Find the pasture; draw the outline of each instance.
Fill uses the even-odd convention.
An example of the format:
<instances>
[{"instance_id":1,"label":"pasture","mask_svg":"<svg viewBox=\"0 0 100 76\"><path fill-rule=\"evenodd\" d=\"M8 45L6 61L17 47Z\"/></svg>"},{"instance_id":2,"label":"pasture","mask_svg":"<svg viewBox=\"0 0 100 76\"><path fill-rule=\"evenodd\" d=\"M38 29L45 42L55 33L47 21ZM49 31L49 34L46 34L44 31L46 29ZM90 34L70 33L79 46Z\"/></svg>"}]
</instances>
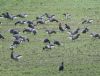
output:
<instances>
[{"instance_id":1,"label":"pasture","mask_svg":"<svg viewBox=\"0 0 100 76\"><path fill-rule=\"evenodd\" d=\"M90 30L90 32L95 32L100 33L100 0L0 0L0 14L4 13L5 12L10 12L11 14L16 15L20 13L24 13L28 14L28 17L24 18L17 18L13 20L11 20L4 18L0 18L0 22L2 22L2 24L0 24L0 33L6 38L4 39L0 39L0 76L47 76L100 76L100 39L95 39L91 37L89 31L85 34L81 34L79 38L73 41L68 38L69 34L65 31L63 32L59 31L58 27L58 23L54 22L49 22L45 24L40 24L36 27L37 31L37 35L35 35L28 33L23 33L22 30L28 26L25 24L19 24L15 27L14 23L19 20L35 20L37 16L41 16L40 15L45 13L54 14L58 20L64 23L67 23L72 29L73 30L77 28L78 27L83 28L87 25ZM13 39L12 35L9 32L9 30L14 28L19 29L21 35L26 36L30 39L29 43L25 42L21 44L16 48L14 50L23 56L19 61L15 61L10 58L11 51L9 48L12 43ZM44 45L43 41L46 37L52 41L55 40L59 40L62 44L61 46L57 46L50 50L44 50L42 49ZM89 18L94 20L92 24L83 24L81 23L83 19L84 18ZM53 29L57 31L57 33L50 36L45 32L45 28L48 29ZM67 12L71 14L71 19L66 20L62 14ZM64 71L59 72L58 68L59 66L62 61L64 62Z\"/></svg>"}]
</instances>

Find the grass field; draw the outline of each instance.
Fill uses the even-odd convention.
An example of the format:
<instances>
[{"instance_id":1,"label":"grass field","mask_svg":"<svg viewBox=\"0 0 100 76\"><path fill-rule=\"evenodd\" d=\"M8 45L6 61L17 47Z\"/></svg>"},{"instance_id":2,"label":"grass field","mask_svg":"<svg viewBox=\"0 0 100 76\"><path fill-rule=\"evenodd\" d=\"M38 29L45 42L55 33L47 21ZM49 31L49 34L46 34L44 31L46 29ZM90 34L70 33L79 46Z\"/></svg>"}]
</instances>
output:
<instances>
[{"instance_id":1,"label":"grass field","mask_svg":"<svg viewBox=\"0 0 100 76\"><path fill-rule=\"evenodd\" d=\"M13 51L15 51L19 53L23 56L19 62L17 62L13 60L10 58L11 50L9 49L10 45L11 44L13 39L11 35L8 31L9 29L13 28L17 28L22 29L28 26L26 25L22 25L14 26L14 23L18 20L33 20L38 16L45 13L55 14L57 19L69 24L72 28L73 29L79 27L81 28L85 26L81 24L81 19L84 18L90 18L94 19L94 20L93 24L89 25L89 28L91 32L95 32L100 33L100 0L0 0L0 13L6 12L7 11L15 15L20 13L23 12L27 13L29 15L27 18L23 19L19 18L12 21L10 20L4 19L0 19L0 21L4 23L0 25L0 32L4 35L5 39L4 40L0 40L0 76L100 76L100 40L98 39L92 39L89 35L89 33L85 34L82 34L78 40L72 41L68 39L68 35L66 32L62 33L63 32L58 31L57 34L53 34L53 35L49 37L45 32L43 29L43 27L49 28L57 30L57 26L58 24L54 22L55 23L49 23L42 26L42 25L35 27L40 30L38 30L38 34L35 36L32 34L22 33L21 31L21 34L30 38L30 42L28 43L22 44L17 48ZM46 51L42 51L42 47L44 46L43 41L44 38L49 38L52 42L52 40L56 39L62 42L64 46L56 47L54 49ZM64 20L64 18L62 14L67 12L70 13L72 16L71 20ZM63 72L59 72L58 69L59 64L63 61L64 61L65 68Z\"/></svg>"}]
</instances>

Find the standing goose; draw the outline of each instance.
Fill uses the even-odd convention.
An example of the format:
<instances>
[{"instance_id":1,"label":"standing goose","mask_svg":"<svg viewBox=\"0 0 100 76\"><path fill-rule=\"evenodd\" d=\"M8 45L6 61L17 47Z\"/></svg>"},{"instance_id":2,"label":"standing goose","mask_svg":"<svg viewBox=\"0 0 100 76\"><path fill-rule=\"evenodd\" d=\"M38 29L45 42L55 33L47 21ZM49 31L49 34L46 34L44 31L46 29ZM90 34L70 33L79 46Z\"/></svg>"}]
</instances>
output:
<instances>
[{"instance_id":1,"label":"standing goose","mask_svg":"<svg viewBox=\"0 0 100 76\"><path fill-rule=\"evenodd\" d=\"M62 62L59 67L59 71L63 71L64 69L64 62Z\"/></svg>"},{"instance_id":2,"label":"standing goose","mask_svg":"<svg viewBox=\"0 0 100 76\"><path fill-rule=\"evenodd\" d=\"M62 32L66 31L65 30L62 26L61 22L60 24L59 22L59 30Z\"/></svg>"},{"instance_id":3,"label":"standing goose","mask_svg":"<svg viewBox=\"0 0 100 76\"><path fill-rule=\"evenodd\" d=\"M65 24L65 29L71 30L69 29L71 29L69 25L67 24Z\"/></svg>"}]
</instances>

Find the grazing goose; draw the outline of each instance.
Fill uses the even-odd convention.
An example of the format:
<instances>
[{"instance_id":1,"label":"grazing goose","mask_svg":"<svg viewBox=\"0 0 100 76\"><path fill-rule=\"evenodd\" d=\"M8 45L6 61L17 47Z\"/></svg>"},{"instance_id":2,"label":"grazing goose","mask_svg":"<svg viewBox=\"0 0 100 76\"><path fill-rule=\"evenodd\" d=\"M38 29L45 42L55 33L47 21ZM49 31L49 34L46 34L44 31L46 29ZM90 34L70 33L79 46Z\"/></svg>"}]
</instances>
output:
<instances>
[{"instance_id":1,"label":"grazing goose","mask_svg":"<svg viewBox=\"0 0 100 76\"><path fill-rule=\"evenodd\" d=\"M18 46L21 42L21 40L14 40L12 46L16 46L17 48L17 44Z\"/></svg>"},{"instance_id":2,"label":"grazing goose","mask_svg":"<svg viewBox=\"0 0 100 76\"><path fill-rule=\"evenodd\" d=\"M17 17L12 15L8 12L4 13L2 13L3 17L8 19L12 20L16 18Z\"/></svg>"},{"instance_id":3,"label":"grazing goose","mask_svg":"<svg viewBox=\"0 0 100 76\"><path fill-rule=\"evenodd\" d=\"M11 50L15 50L13 49L17 47L13 45L11 45L9 49Z\"/></svg>"},{"instance_id":4,"label":"grazing goose","mask_svg":"<svg viewBox=\"0 0 100 76\"><path fill-rule=\"evenodd\" d=\"M18 14L17 17L24 18L26 18L28 15L24 13L20 13L22 14Z\"/></svg>"},{"instance_id":5,"label":"grazing goose","mask_svg":"<svg viewBox=\"0 0 100 76\"><path fill-rule=\"evenodd\" d=\"M54 48L54 44L49 44L45 46L44 45L43 50L50 49Z\"/></svg>"},{"instance_id":6,"label":"grazing goose","mask_svg":"<svg viewBox=\"0 0 100 76\"><path fill-rule=\"evenodd\" d=\"M54 30L45 30L49 35L52 34L56 34L56 31Z\"/></svg>"},{"instance_id":7,"label":"grazing goose","mask_svg":"<svg viewBox=\"0 0 100 76\"><path fill-rule=\"evenodd\" d=\"M90 36L94 37L92 38L96 38L100 39L100 34L96 33L90 33Z\"/></svg>"},{"instance_id":8,"label":"grazing goose","mask_svg":"<svg viewBox=\"0 0 100 76\"><path fill-rule=\"evenodd\" d=\"M14 40L19 40L22 36L18 34L16 34L12 36L16 39Z\"/></svg>"},{"instance_id":9,"label":"grazing goose","mask_svg":"<svg viewBox=\"0 0 100 76\"><path fill-rule=\"evenodd\" d=\"M55 40L54 39L54 44L60 46L61 44L59 41Z\"/></svg>"},{"instance_id":10,"label":"grazing goose","mask_svg":"<svg viewBox=\"0 0 100 76\"><path fill-rule=\"evenodd\" d=\"M14 25L22 24L26 24L28 22L24 21L18 21L14 23L16 24Z\"/></svg>"},{"instance_id":11,"label":"grazing goose","mask_svg":"<svg viewBox=\"0 0 100 76\"><path fill-rule=\"evenodd\" d=\"M81 28L78 28L74 31L68 31L69 36L70 35L74 35L79 33L80 29Z\"/></svg>"},{"instance_id":12,"label":"grazing goose","mask_svg":"<svg viewBox=\"0 0 100 76\"><path fill-rule=\"evenodd\" d=\"M25 32L32 33L35 35L37 34L37 30L32 28L24 28L23 33Z\"/></svg>"},{"instance_id":13,"label":"grazing goose","mask_svg":"<svg viewBox=\"0 0 100 76\"><path fill-rule=\"evenodd\" d=\"M86 20L82 21L82 24L92 23L93 21L93 19L84 19Z\"/></svg>"},{"instance_id":14,"label":"grazing goose","mask_svg":"<svg viewBox=\"0 0 100 76\"><path fill-rule=\"evenodd\" d=\"M45 20L43 19L38 19L37 22L37 24L45 24Z\"/></svg>"},{"instance_id":15,"label":"grazing goose","mask_svg":"<svg viewBox=\"0 0 100 76\"><path fill-rule=\"evenodd\" d=\"M64 69L64 62L62 62L59 67L59 71L63 71Z\"/></svg>"},{"instance_id":16,"label":"grazing goose","mask_svg":"<svg viewBox=\"0 0 100 76\"><path fill-rule=\"evenodd\" d=\"M86 33L90 30L88 28L84 28L82 31L82 33Z\"/></svg>"},{"instance_id":17,"label":"grazing goose","mask_svg":"<svg viewBox=\"0 0 100 76\"><path fill-rule=\"evenodd\" d=\"M55 15L53 15L49 18L47 19L51 22L59 22L55 17Z\"/></svg>"},{"instance_id":18,"label":"grazing goose","mask_svg":"<svg viewBox=\"0 0 100 76\"><path fill-rule=\"evenodd\" d=\"M50 45L50 41L47 37L46 40L45 38L43 42L45 43L49 43Z\"/></svg>"},{"instance_id":19,"label":"grazing goose","mask_svg":"<svg viewBox=\"0 0 100 76\"><path fill-rule=\"evenodd\" d=\"M16 29L10 29L10 33L14 35L17 34L19 34L19 31Z\"/></svg>"},{"instance_id":20,"label":"grazing goose","mask_svg":"<svg viewBox=\"0 0 100 76\"><path fill-rule=\"evenodd\" d=\"M28 20L27 23L28 25L32 25L33 23L33 22Z\"/></svg>"},{"instance_id":21,"label":"grazing goose","mask_svg":"<svg viewBox=\"0 0 100 76\"><path fill-rule=\"evenodd\" d=\"M69 37L71 40L75 40L79 38L80 34L74 34L76 35L72 35Z\"/></svg>"},{"instance_id":22,"label":"grazing goose","mask_svg":"<svg viewBox=\"0 0 100 76\"><path fill-rule=\"evenodd\" d=\"M12 50L11 55L11 59L18 61L19 61L19 59L23 56L18 54Z\"/></svg>"},{"instance_id":23,"label":"grazing goose","mask_svg":"<svg viewBox=\"0 0 100 76\"><path fill-rule=\"evenodd\" d=\"M0 39L5 39L3 35L1 33L0 35Z\"/></svg>"},{"instance_id":24,"label":"grazing goose","mask_svg":"<svg viewBox=\"0 0 100 76\"><path fill-rule=\"evenodd\" d=\"M50 17L54 16L47 13L45 13L45 16L48 18L52 18Z\"/></svg>"},{"instance_id":25,"label":"grazing goose","mask_svg":"<svg viewBox=\"0 0 100 76\"><path fill-rule=\"evenodd\" d=\"M20 38L21 42L25 42L25 41L29 42L30 41L29 38L22 36Z\"/></svg>"},{"instance_id":26,"label":"grazing goose","mask_svg":"<svg viewBox=\"0 0 100 76\"><path fill-rule=\"evenodd\" d=\"M28 27L34 29L35 29L34 25L32 24L28 24Z\"/></svg>"}]
</instances>

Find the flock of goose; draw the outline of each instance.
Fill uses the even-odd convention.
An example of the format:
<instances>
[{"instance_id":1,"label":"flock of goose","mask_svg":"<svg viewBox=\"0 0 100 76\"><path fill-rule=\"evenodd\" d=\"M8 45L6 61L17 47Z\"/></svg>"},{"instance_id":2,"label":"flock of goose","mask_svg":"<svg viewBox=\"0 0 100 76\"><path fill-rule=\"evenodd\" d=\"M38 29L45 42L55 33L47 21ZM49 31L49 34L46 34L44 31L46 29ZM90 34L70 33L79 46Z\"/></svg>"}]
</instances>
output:
<instances>
[{"instance_id":1,"label":"flock of goose","mask_svg":"<svg viewBox=\"0 0 100 76\"><path fill-rule=\"evenodd\" d=\"M63 33L64 31L69 35L69 39L74 40L78 39L80 37L81 33L86 34L88 31L89 33L90 28L89 30L88 26L84 28L82 28L82 29L78 27L76 30L71 30L73 29L69 26L71 25L65 24L63 24L60 20L55 17L55 15L51 15L47 13L42 14L44 15L38 16L37 15L36 20L32 21L28 20L27 21L21 20L17 21L14 23L15 27L19 25L19 24L22 25L26 24L28 25L26 29L25 27L22 31L23 33L27 32L28 33L33 33L33 35L37 35L38 32L37 31L36 27L39 25L47 24L49 22L55 22L59 25L57 26L59 31ZM14 49L18 47L21 43L26 42L30 42L30 38L26 37L27 36L22 36L19 31L20 30L15 29L11 29L10 28L9 33L13 35L11 36L15 39L12 42L11 47L10 45L10 50L12 50L11 55L11 59L18 61L18 60L23 56L19 54L14 51ZM45 50L52 49L54 46L55 48L55 45L59 46L63 44L60 41L56 40L55 39L52 43L48 38L44 38L43 43L46 45L41 49ZM20 18L27 18L28 15L24 13L19 14L15 16L15 15L10 14L9 12L4 12L6 13L2 13L0 16L0 18L4 18L8 19L13 20L19 17ZM46 29L45 32L49 34L47 35L56 34L57 32L57 30ZM90 34L93 38L97 38L100 39L100 34L95 32L91 32ZM91 24L93 21L93 19L86 19L81 22L83 24ZM71 17L72 16L68 13L64 13L63 15L65 18L66 19L70 19ZM59 67L59 71L63 71L64 67L64 64L63 61ZM5 36L2 35L2 33L0 33L0 39L5 39ZM3 23L1 22L0 22L1 25Z\"/></svg>"}]
</instances>

